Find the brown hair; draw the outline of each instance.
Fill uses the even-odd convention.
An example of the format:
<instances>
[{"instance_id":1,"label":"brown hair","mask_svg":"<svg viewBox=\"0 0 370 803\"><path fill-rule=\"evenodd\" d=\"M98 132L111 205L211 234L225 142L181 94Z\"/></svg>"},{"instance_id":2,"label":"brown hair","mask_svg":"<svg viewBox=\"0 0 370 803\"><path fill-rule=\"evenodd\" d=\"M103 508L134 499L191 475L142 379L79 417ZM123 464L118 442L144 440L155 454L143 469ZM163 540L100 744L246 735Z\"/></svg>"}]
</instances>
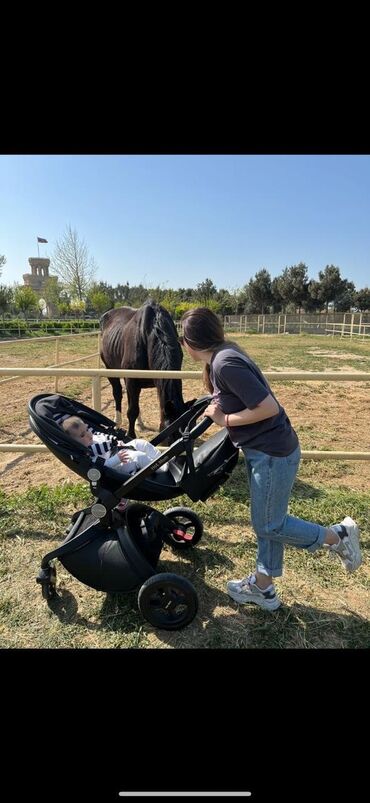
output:
<instances>
[{"instance_id":1,"label":"brown hair","mask_svg":"<svg viewBox=\"0 0 370 803\"><path fill-rule=\"evenodd\" d=\"M204 307L197 307L184 313L181 320L183 327L183 338L190 347L202 351L215 351L226 343L225 339L223 326L218 316L211 309ZM211 394L213 391L213 386L210 379L210 367L208 363L204 366L203 373L203 381L206 388Z\"/></svg>"},{"instance_id":2,"label":"brown hair","mask_svg":"<svg viewBox=\"0 0 370 803\"><path fill-rule=\"evenodd\" d=\"M214 352L223 346L226 345L247 356L245 351L236 343L225 339L223 325L219 317L211 310L205 307L197 307L185 312L181 319L183 327L183 339L190 347L200 351L210 351ZM210 366L208 363L204 366L203 373L203 383L208 392L213 393L214 389L210 377Z\"/></svg>"}]
</instances>

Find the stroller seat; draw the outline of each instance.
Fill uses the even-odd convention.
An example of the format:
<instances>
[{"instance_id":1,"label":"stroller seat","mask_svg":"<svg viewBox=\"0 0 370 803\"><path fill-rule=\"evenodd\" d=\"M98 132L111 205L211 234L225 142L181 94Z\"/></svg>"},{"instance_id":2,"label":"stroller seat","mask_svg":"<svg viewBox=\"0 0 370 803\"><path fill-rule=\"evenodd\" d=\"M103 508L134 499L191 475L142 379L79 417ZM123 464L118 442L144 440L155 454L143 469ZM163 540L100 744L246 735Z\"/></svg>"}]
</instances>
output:
<instances>
[{"instance_id":1,"label":"stroller seat","mask_svg":"<svg viewBox=\"0 0 370 803\"><path fill-rule=\"evenodd\" d=\"M120 472L106 466L103 459L99 458L93 461L86 447L74 440L61 428L60 423L64 416L71 415L79 416L96 432L104 433L124 442L129 441L126 431L116 427L115 422L78 401L61 395L43 393L30 399L28 408L31 428L57 458L82 477L90 480L89 473L93 468L99 472L99 493L106 497L103 504L107 501L107 494L113 494L115 504L109 505L110 510L122 497L138 501L159 501L173 498L185 493L194 501L205 500L223 483L227 480L238 459L239 451L231 442L226 429L222 429L197 448L193 448L195 441L213 422L206 417L197 425L197 420L210 401L210 397L202 397L188 410L150 442L156 446L178 430L181 436L157 458L144 468L128 477ZM156 468L170 460L168 472L158 472ZM91 489L98 497L96 483Z\"/></svg>"}]
</instances>

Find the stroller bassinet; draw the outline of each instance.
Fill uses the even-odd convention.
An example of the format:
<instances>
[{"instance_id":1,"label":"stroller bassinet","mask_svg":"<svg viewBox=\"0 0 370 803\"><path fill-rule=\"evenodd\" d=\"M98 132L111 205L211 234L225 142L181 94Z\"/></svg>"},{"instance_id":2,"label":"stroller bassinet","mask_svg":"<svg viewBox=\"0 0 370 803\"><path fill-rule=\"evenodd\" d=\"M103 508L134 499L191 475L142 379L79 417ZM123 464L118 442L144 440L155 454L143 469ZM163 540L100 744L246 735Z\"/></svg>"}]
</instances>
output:
<instances>
[{"instance_id":1,"label":"stroller bassinet","mask_svg":"<svg viewBox=\"0 0 370 803\"><path fill-rule=\"evenodd\" d=\"M238 461L238 451L231 442L225 429L221 430L196 449L193 442L213 423L208 417L196 423L211 399L204 396L150 442L156 446L180 431L180 436L161 456L123 482L122 473L106 466L101 458L93 462L86 448L63 431L59 424L64 415L78 415L96 432L104 433L124 442L129 441L126 431L117 427L113 421L79 402L57 394L41 394L32 398L28 407L31 428L57 458L89 482L94 501L90 508L75 513L64 541L58 548L44 557L37 580L41 584L43 596L49 600L56 595L56 571L52 561L56 558L80 581L93 588L111 593L130 591L141 585L138 597L139 608L146 619L155 626L167 629L178 629L188 624L196 615L197 599L195 589L187 579L171 573L157 574L155 570L164 540L175 549L189 549L201 539L203 529L201 519L190 508L172 507L163 514L145 504L129 504L122 514L115 508L122 498L149 502L170 499L185 493L194 501L205 501L228 477ZM166 461L171 461L167 473L155 471Z\"/></svg>"}]
</instances>

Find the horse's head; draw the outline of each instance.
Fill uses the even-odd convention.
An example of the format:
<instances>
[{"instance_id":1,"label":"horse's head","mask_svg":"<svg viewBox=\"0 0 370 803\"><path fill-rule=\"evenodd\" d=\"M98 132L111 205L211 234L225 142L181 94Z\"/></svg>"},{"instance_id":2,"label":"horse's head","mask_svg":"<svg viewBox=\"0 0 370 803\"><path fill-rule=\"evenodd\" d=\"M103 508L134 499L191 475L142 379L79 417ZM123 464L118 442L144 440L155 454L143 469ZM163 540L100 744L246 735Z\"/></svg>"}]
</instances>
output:
<instances>
[{"instance_id":1,"label":"horse's head","mask_svg":"<svg viewBox=\"0 0 370 803\"><path fill-rule=\"evenodd\" d=\"M187 410L191 408L196 400L197 399L192 399L192 400L184 402L180 405L176 405L174 401L170 400L166 401L164 407L164 428L165 428L174 422L178 418ZM167 441L167 445L171 444L180 437L180 431L176 430L173 434L168 437Z\"/></svg>"}]
</instances>

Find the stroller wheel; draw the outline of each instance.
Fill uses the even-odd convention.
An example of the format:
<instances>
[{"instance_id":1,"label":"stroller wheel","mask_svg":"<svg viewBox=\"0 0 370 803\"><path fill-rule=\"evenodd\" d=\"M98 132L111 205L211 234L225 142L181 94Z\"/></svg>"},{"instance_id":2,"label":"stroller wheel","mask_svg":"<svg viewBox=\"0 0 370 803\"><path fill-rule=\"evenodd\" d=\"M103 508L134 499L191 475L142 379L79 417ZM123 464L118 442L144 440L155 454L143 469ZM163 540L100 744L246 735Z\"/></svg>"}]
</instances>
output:
<instances>
[{"instance_id":1,"label":"stroller wheel","mask_svg":"<svg viewBox=\"0 0 370 803\"><path fill-rule=\"evenodd\" d=\"M38 576L35 580L41 585L42 595L45 600L50 600L56 596L56 568L52 565L45 569L41 569Z\"/></svg>"},{"instance_id":2,"label":"stroller wheel","mask_svg":"<svg viewBox=\"0 0 370 803\"><path fill-rule=\"evenodd\" d=\"M42 587L42 594L43 598L49 600L53 599L56 595L56 592L55 585L51 583L47 584L43 584Z\"/></svg>"},{"instance_id":3,"label":"stroller wheel","mask_svg":"<svg viewBox=\"0 0 370 803\"><path fill-rule=\"evenodd\" d=\"M164 541L176 550L184 550L194 546L198 543L202 536L203 532L203 525L201 519L195 512L188 508L182 507L175 507L165 511L163 515L170 519L170 525L167 532L165 531L163 535Z\"/></svg>"},{"instance_id":4,"label":"stroller wheel","mask_svg":"<svg viewBox=\"0 0 370 803\"><path fill-rule=\"evenodd\" d=\"M138 603L139 609L145 619L152 625L160 629L171 630L178 630L189 624L194 618L198 609L198 600L196 592L192 584L185 578L172 573L162 573L151 576L141 587L138 596Z\"/></svg>"}]
</instances>

